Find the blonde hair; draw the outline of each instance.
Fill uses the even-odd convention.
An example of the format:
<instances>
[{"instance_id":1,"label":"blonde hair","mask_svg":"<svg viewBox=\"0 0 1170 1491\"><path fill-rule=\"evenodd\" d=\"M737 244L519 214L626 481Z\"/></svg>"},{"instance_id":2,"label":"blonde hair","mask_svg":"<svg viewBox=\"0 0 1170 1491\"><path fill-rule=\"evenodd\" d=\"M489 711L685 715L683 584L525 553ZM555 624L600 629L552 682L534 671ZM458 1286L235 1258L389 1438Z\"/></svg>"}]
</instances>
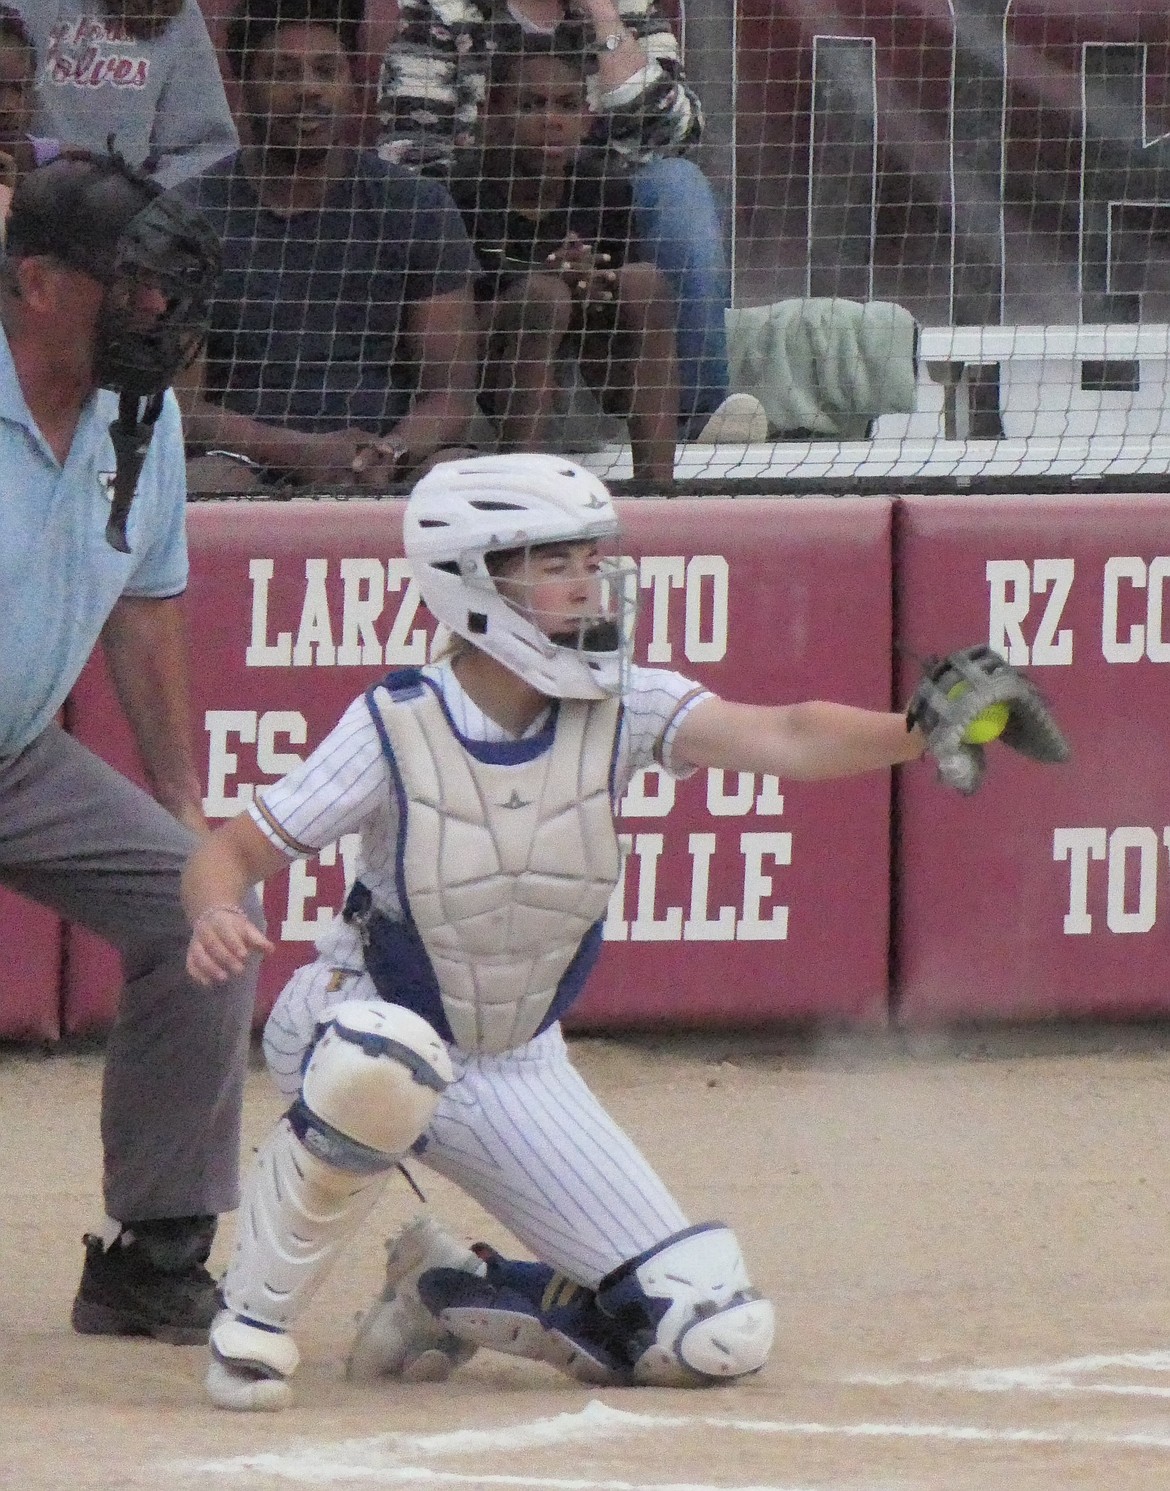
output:
<instances>
[{"instance_id":1,"label":"blonde hair","mask_svg":"<svg viewBox=\"0 0 1170 1491\"><path fill-rule=\"evenodd\" d=\"M436 627L429 652L429 662L434 663L453 661L464 653L473 649L473 644L453 631L440 621Z\"/></svg>"}]
</instances>

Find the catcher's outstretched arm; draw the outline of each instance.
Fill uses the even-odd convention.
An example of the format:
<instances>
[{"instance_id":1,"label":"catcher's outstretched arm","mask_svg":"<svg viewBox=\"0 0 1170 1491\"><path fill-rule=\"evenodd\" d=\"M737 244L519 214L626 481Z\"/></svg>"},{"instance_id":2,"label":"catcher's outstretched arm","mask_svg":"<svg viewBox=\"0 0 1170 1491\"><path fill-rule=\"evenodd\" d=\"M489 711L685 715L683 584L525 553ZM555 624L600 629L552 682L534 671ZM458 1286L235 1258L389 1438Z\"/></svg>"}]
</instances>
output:
<instances>
[{"instance_id":1,"label":"catcher's outstretched arm","mask_svg":"<svg viewBox=\"0 0 1170 1491\"><path fill-rule=\"evenodd\" d=\"M770 773L792 780L814 780L850 776L918 759L924 749L924 737L917 728L908 731L905 716L819 700L780 706L762 706L709 697L695 705L681 723L671 748L674 761L695 766Z\"/></svg>"}]
</instances>

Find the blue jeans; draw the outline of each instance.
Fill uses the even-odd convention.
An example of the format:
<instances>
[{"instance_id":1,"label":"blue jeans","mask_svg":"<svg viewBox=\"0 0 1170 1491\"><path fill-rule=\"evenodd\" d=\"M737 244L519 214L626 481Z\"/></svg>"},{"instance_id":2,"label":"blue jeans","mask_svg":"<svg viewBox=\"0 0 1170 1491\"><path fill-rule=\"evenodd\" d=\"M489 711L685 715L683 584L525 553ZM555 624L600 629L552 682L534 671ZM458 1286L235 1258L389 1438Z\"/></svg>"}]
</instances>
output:
<instances>
[{"instance_id":1,"label":"blue jeans","mask_svg":"<svg viewBox=\"0 0 1170 1491\"><path fill-rule=\"evenodd\" d=\"M727 395L729 381L724 313L730 298L730 282L720 210L711 186L693 161L680 157L659 157L635 168L632 178L636 222L643 252L658 266L673 288L678 306L677 336L680 388L680 424L684 434L694 434Z\"/></svg>"}]
</instances>

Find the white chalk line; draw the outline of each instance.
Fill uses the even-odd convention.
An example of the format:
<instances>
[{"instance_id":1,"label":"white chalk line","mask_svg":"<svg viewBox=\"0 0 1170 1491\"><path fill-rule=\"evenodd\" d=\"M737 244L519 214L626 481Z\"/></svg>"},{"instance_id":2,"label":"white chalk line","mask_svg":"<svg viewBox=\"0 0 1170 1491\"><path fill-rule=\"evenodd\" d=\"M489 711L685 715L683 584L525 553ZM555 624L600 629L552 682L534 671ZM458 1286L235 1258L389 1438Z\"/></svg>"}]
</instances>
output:
<instances>
[{"instance_id":1,"label":"white chalk line","mask_svg":"<svg viewBox=\"0 0 1170 1491\"><path fill-rule=\"evenodd\" d=\"M323 1466L274 1469L260 1464L246 1467L252 1474L261 1473L284 1478L295 1477L301 1484L315 1482L328 1485L359 1480L380 1485L529 1488L529 1491L826 1491L825 1487L780 1486L776 1484L741 1486L726 1484L599 1480L478 1473L462 1474L436 1471L419 1466L402 1466L355 1474L350 1470Z\"/></svg>"},{"instance_id":2,"label":"white chalk line","mask_svg":"<svg viewBox=\"0 0 1170 1491\"><path fill-rule=\"evenodd\" d=\"M655 1415L616 1409L594 1399L581 1411L492 1430L474 1430L434 1435L389 1434L367 1439L310 1445L283 1453L252 1454L207 1461L184 1461L166 1467L173 1474L223 1477L258 1475L324 1485L361 1482L394 1487L403 1484L532 1488L536 1491L798 1491L794 1487L625 1481L544 1475L468 1473L402 1462L420 1457L508 1451L563 1445L586 1439L593 1444L626 1435L704 1429L795 1438L837 1438L879 1440L913 1440L972 1444L1100 1447L1170 1451L1170 1433L1098 1431L1073 1427L1061 1429L1001 1428L946 1423L864 1422L851 1424L723 1418L703 1415Z\"/></svg>"},{"instance_id":3,"label":"white chalk line","mask_svg":"<svg viewBox=\"0 0 1170 1491\"><path fill-rule=\"evenodd\" d=\"M1009 1367L963 1368L921 1372L883 1372L854 1374L842 1379L849 1384L888 1387L913 1386L939 1390L990 1393L1088 1394L1150 1398L1170 1398L1170 1385L1153 1382L1105 1380L1086 1380L1097 1374L1123 1372L1170 1374L1170 1351L1152 1350L1143 1352L1093 1355L1066 1359L1050 1363Z\"/></svg>"}]
</instances>

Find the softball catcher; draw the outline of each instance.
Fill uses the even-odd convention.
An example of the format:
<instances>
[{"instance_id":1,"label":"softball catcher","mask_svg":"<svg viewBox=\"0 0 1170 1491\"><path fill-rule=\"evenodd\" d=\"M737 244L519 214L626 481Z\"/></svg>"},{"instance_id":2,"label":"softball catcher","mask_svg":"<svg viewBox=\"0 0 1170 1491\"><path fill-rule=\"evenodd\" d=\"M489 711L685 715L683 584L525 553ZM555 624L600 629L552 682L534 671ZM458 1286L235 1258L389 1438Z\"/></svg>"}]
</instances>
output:
<instances>
[{"instance_id":1,"label":"softball catcher","mask_svg":"<svg viewBox=\"0 0 1170 1491\"><path fill-rule=\"evenodd\" d=\"M284 1407L299 1354L288 1329L395 1169L407 1155L456 1182L515 1235L538 1261L517 1263L483 1246L467 1251L427 1223L392 1247L386 1295L364 1320L350 1362L351 1376L443 1376L481 1345L552 1363L583 1383L697 1385L758 1372L773 1346L773 1307L753 1286L737 1239L725 1221L690 1222L645 1158L602 1108L570 1064L558 1021L578 996L600 950L602 921L621 866L614 814L634 772L654 763L680 777L706 766L806 779L842 776L915 760L928 747L943 761L968 746L948 733L954 690L917 694L910 718L821 701L773 707L726 701L679 674L631 663L636 571L610 553L619 531L609 491L587 471L560 457L523 454L444 463L418 482L405 510L405 548L424 601L453 640L440 662L392 674L356 701L309 759L200 847L183 882L193 928L188 969L204 983L225 978L266 941L237 909L244 889L353 830L361 834L360 874L315 963L295 973L274 1008L264 1036L268 1064L292 1105L261 1148L240 1218L237 1249L223 1285L226 1309L212 1328L207 1390L219 1407L245 1409ZM970 720L1006 698L1001 681L961 677Z\"/></svg>"}]
</instances>

